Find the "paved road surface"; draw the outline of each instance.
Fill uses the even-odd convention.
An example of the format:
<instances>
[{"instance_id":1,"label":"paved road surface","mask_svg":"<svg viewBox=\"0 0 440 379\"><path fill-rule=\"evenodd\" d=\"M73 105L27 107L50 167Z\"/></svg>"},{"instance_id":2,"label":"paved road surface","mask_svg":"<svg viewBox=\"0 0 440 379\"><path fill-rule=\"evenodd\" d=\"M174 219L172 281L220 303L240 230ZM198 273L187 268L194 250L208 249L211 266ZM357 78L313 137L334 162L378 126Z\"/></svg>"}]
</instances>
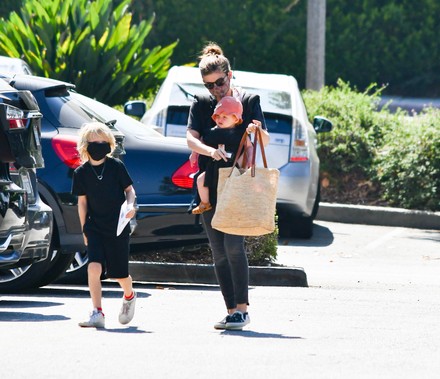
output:
<instances>
[{"instance_id":1,"label":"paved road surface","mask_svg":"<svg viewBox=\"0 0 440 379\"><path fill-rule=\"evenodd\" d=\"M104 291L107 326L105 330L81 329L76 325L87 313L90 303L86 286L50 286L27 294L11 294L0 298L1 371L4 378L213 378L395 378L438 378L440 370L440 307L439 303L440 233L436 231L319 222L313 241L280 241L279 262L305 267L310 287L255 287L250 290L252 322L246 332L219 332L212 328L213 322L223 317L223 307L218 289L211 286L174 286L158 287L153 284L137 284L139 297L136 316L130 327L117 324L117 314L120 304L120 290L111 283L106 284Z\"/></svg>"}]
</instances>

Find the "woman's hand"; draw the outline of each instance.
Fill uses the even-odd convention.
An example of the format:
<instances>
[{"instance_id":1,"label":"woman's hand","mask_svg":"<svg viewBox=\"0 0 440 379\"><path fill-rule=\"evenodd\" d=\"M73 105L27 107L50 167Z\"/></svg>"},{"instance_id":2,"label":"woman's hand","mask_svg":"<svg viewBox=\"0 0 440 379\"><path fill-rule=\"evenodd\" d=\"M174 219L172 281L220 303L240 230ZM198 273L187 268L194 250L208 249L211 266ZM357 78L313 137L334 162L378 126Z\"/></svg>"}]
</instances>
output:
<instances>
[{"instance_id":1,"label":"woman's hand","mask_svg":"<svg viewBox=\"0 0 440 379\"><path fill-rule=\"evenodd\" d=\"M252 123L249 123L249 124L246 129L246 132L249 134L255 133L255 132L257 128L261 128L262 124L259 120L252 120Z\"/></svg>"}]
</instances>

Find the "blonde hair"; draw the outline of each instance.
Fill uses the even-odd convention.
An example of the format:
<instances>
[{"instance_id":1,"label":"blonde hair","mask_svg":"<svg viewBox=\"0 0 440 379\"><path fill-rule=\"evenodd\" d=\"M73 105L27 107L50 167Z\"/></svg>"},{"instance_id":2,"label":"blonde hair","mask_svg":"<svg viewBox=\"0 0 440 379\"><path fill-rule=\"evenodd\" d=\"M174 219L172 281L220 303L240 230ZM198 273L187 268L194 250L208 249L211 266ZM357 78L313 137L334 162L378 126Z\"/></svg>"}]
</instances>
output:
<instances>
[{"instance_id":1,"label":"blonde hair","mask_svg":"<svg viewBox=\"0 0 440 379\"><path fill-rule=\"evenodd\" d=\"M227 74L231 71L230 61L224 56L223 51L219 45L213 42L209 42L203 49L201 54L199 57L200 61L199 64L199 68L203 77L217 71L221 71Z\"/></svg>"},{"instance_id":2,"label":"blonde hair","mask_svg":"<svg viewBox=\"0 0 440 379\"><path fill-rule=\"evenodd\" d=\"M108 126L100 122L92 122L90 123L85 123L81 128L79 134L79 139L77 145L77 149L80 156L81 162L87 162L90 158L87 149L89 141L88 140L90 137L97 136L102 138L110 144L111 151L108 156L112 154L115 148L116 144L115 138L112 132Z\"/></svg>"}]
</instances>

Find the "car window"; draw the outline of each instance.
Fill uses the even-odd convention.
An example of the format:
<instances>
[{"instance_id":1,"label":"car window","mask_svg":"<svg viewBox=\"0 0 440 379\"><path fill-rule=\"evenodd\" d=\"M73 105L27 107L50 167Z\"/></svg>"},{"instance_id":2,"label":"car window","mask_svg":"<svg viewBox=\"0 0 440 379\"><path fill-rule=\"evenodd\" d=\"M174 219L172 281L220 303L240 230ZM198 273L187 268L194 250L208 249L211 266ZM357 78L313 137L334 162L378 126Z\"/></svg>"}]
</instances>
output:
<instances>
[{"instance_id":1,"label":"car window","mask_svg":"<svg viewBox=\"0 0 440 379\"><path fill-rule=\"evenodd\" d=\"M148 127L131 117L105 104L80 94L72 91L71 97L78 100L82 104L89 109L93 109L108 120L115 120L116 122L115 126L124 133L136 134L137 136L163 138L163 135L159 133L152 128ZM187 114L188 110L186 110Z\"/></svg>"},{"instance_id":2,"label":"car window","mask_svg":"<svg viewBox=\"0 0 440 379\"><path fill-rule=\"evenodd\" d=\"M246 92L260 96L260 103L264 112L279 113L286 115L292 115L292 95L288 92L262 88L242 87ZM194 95L201 94L208 94L207 90L200 84L188 83L174 83L171 93L170 100L170 104L178 105L189 104L192 102Z\"/></svg>"},{"instance_id":3,"label":"car window","mask_svg":"<svg viewBox=\"0 0 440 379\"><path fill-rule=\"evenodd\" d=\"M102 117L86 106L70 96L70 93L62 96L46 97L49 107L57 118L60 124L64 127L76 128L79 129L84 123L93 121L106 122Z\"/></svg>"}]
</instances>

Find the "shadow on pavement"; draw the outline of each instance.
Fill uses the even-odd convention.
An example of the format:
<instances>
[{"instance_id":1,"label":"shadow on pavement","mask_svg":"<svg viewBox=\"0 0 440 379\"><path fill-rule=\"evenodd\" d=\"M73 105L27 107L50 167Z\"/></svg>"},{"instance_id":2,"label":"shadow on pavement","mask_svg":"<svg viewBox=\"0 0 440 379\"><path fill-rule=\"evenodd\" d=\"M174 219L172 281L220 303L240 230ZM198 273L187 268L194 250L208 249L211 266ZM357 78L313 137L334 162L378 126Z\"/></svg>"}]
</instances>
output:
<instances>
[{"instance_id":1,"label":"shadow on pavement","mask_svg":"<svg viewBox=\"0 0 440 379\"><path fill-rule=\"evenodd\" d=\"M49 287L44 287L27 291L26 292L12 293L8 294L8 296L45 297L65 297L86 298L90 298L88 287L53 287L47 286ZM112 283L103 283L102 292L104 298L121 298L123 293L119 286L115 285ZM138 298L146 298L150 296L150 294L143 292L137 291ZM136 291L136 285L135 288Z\"/></svg>"},{"instance_id":2,"label":"shadow on pavement","mask_svg":"<svg viewBox=\"0 0 440 379\"><path fill-rule=\"evenodd\" d=\"M326 227L320 225L314 224L313 229L313 237L310 239L283 238L279 238L279 245L299 246L312 247L323 247L331 245L333 243L334 239L333 233Z\"/></svg>"},{"instance_id":3,"label":"shadow on pavement","mask_svg":"<svg viewBox=\"0 0 440 379\"><path fill-rule=\"evenodd\" d=\"M47 301L39 301L17 300L0 300L0 309L4 307L11 308L35 308L48 307L64 305L64 303L51 302Z\"/></svg>"},{"instance_id":4,"label":"shadow on pavement","mask_svg":"<svg viewBox=\"0 0 440 379\"><path fill-rule=\"evenodd\" d=\"M45 315L36 313L16 312L0 312L0 322L42 322L57 321L61 321L70 320L70 318L62 315Z\"/></svg>"},{"instance_id":5,"label":"shadow on pavement","mask_svg":"<svg viewBox=\"0 0 440 379\"><path fill-rule=\"evenodd\" d=\"M105 328L101 328L95 329L100 332L114 333L133 334L144 334L148 333L148 334L152 333L151 331L147 331L138 329L139 328L135 326L132 326L128 327L124 327L111 329Z\"/></svg>"},{"instance_id":6,"label":"shadow on pavement","mask_svg":"<svg viewBox=\"0 0 440 379\"><path fill-rule=\"evenodd\" d=\"M260 338L269 339L267 338L276 339L303 339L302 337L294 336L288 336L283 334L273 333L267 333L257 332L250 330L235 331L231 330L225 330L220 333L223 335L227 335L243 337L252 338Z\"/></svg>"}]
</instances>

